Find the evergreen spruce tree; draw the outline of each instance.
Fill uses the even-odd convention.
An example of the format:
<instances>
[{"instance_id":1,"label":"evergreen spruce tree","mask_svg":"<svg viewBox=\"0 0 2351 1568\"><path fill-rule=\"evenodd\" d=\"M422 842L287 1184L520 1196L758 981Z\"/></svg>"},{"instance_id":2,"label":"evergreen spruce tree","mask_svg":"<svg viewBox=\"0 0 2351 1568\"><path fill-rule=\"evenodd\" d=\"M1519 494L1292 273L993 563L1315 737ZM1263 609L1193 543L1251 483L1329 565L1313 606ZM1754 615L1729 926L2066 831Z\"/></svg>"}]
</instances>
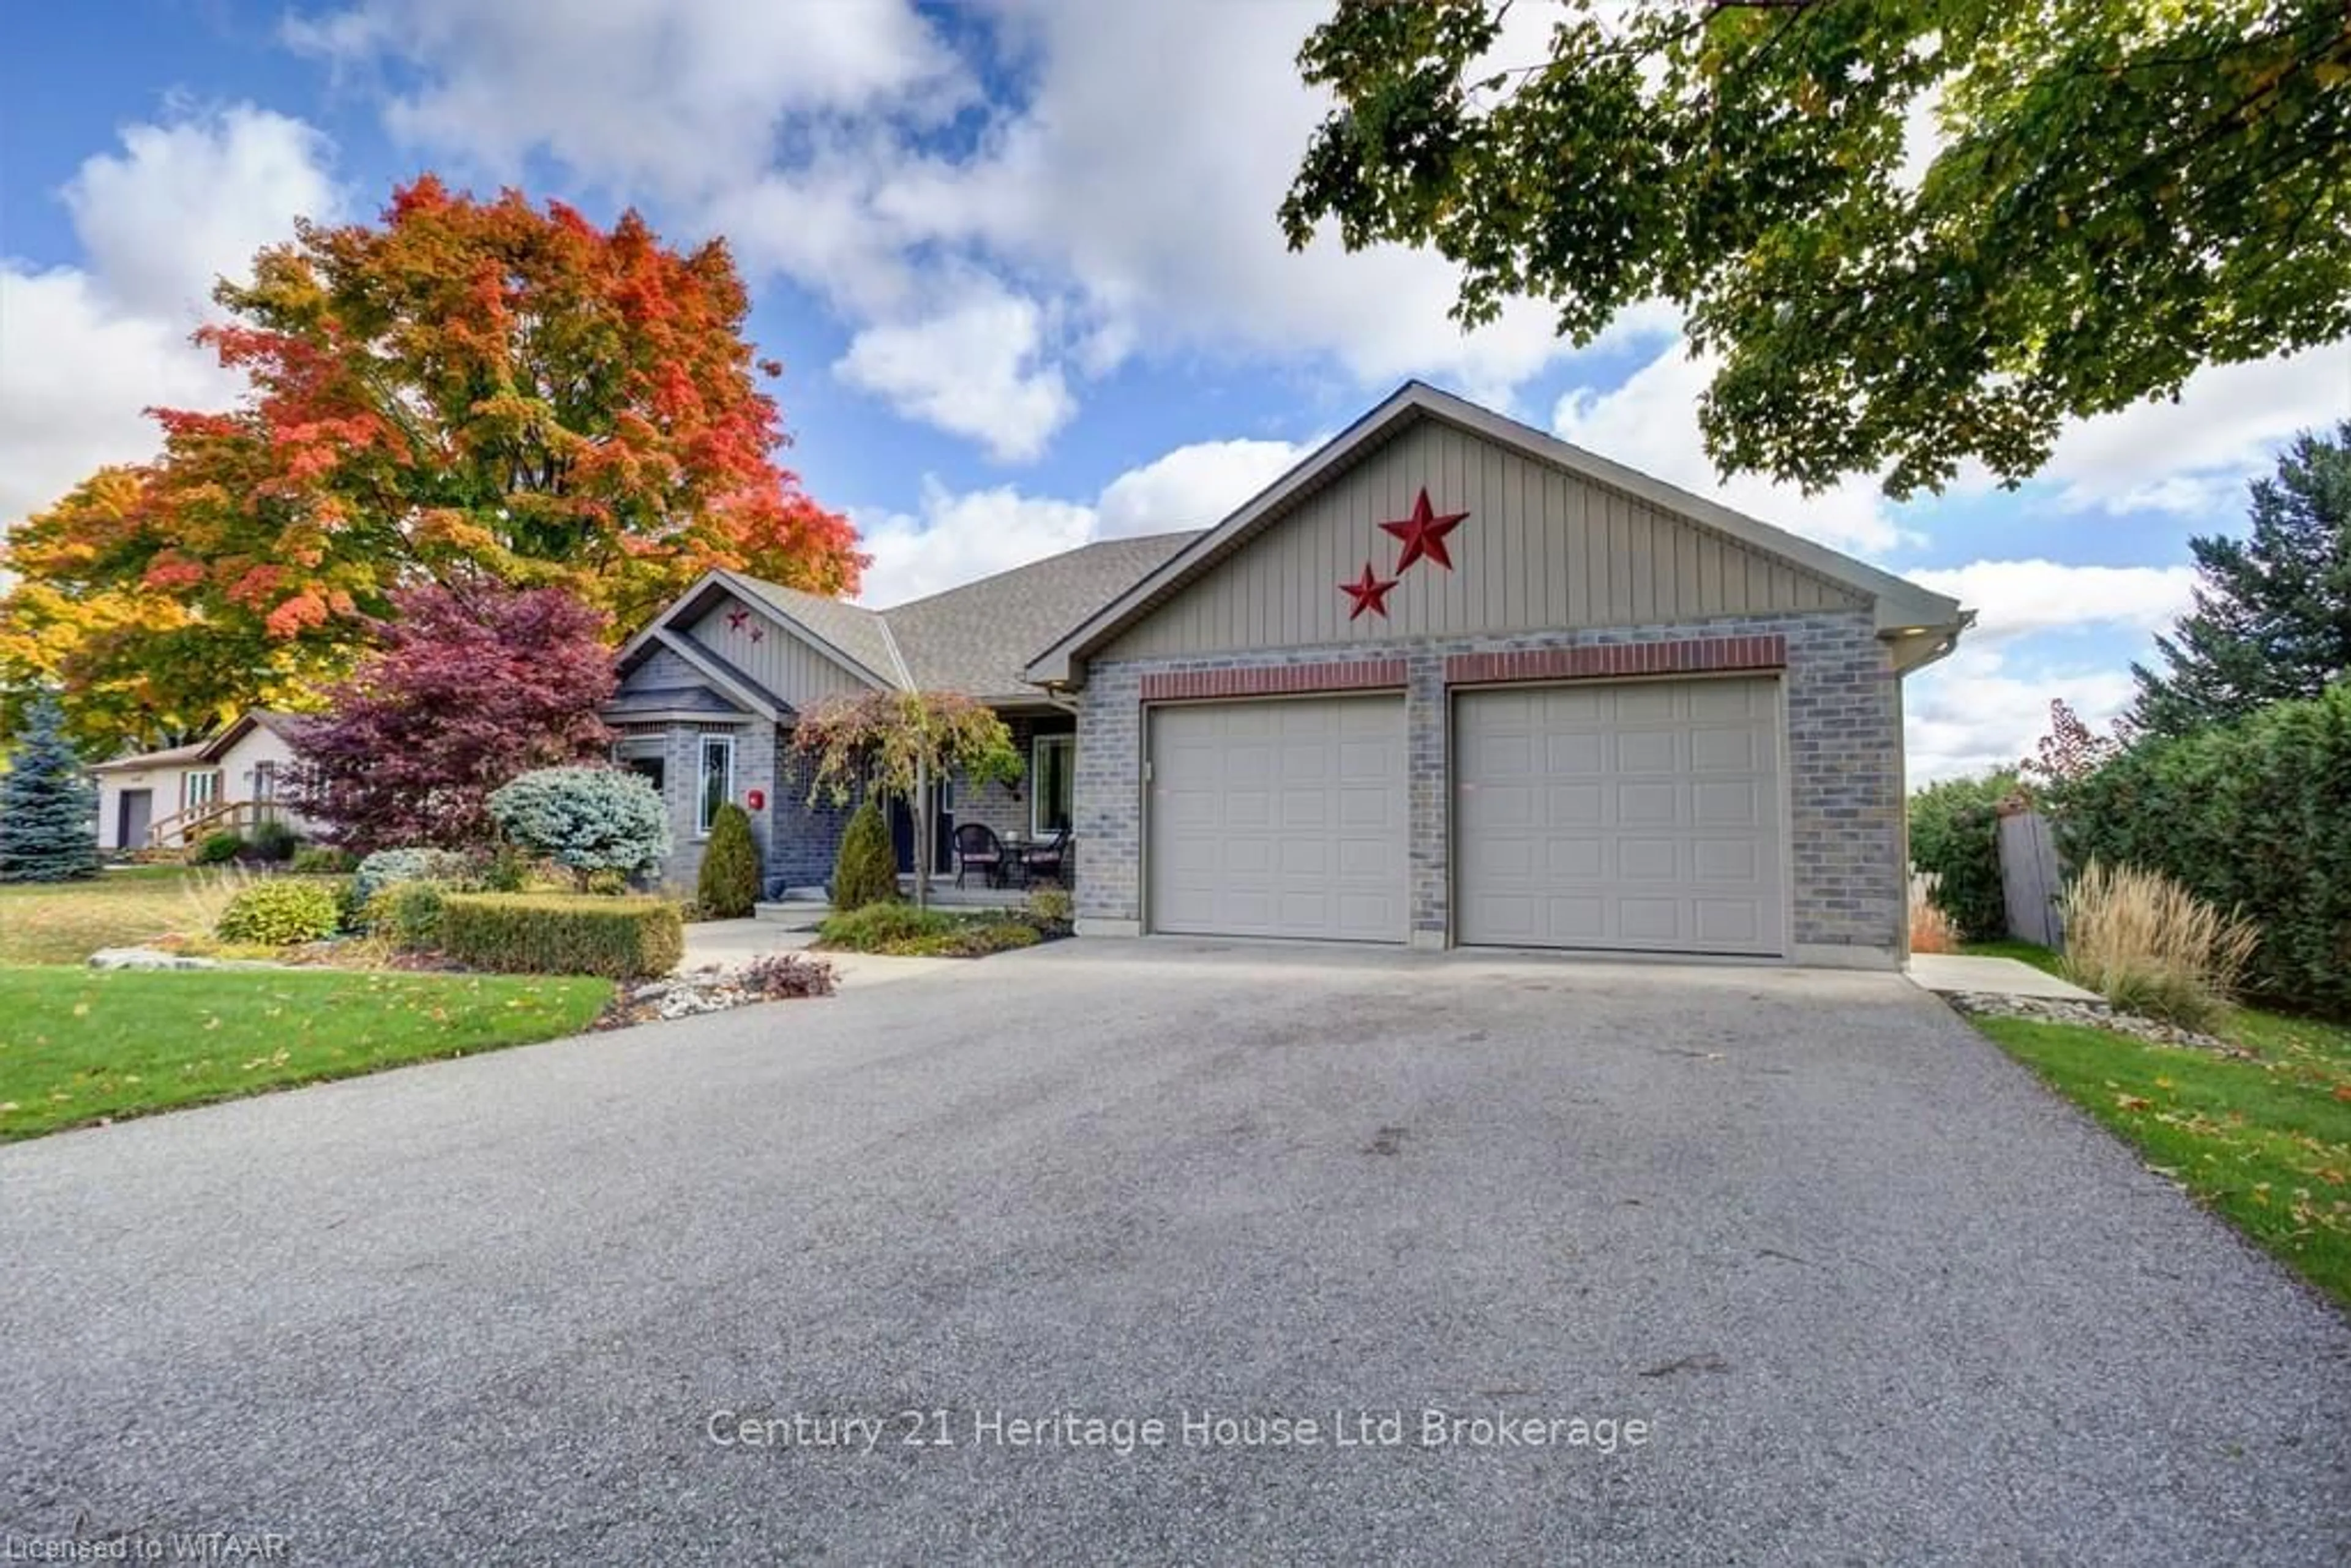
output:
<instances>
[{"instance_id":1,"label":"evergreen spruce tree","mask_svg":"<svg viewBox=\"0 0 2351 1568\"><path fill-rule=\"evenodd\" d=\"M2351 420L2330 434L2304 433L2280 456L2275 476L2252 485L2251 533L2243 540L2199 537L2189 542L2200 573L2194 610L2156 643L2168 669L2162 674L2134 664L2139 693L2130 718L2135 728L2168 737L2241 717L2281 700L2314 697L2351 673Z\"/></svg>"},{"instance_id":2,"label":"evergreen spruce tree","mask_svg":"<svg viewBox=\"0 0 2351 1568\"><path fill-rule=\"evenodd\" d=\"M14 749L9 771L0 779L0 883L64 881L95 875L99 867L96 836L96 790L62 732L63 716L54 697L45 694L34 701L26 715L26 725Z\"/></svg>"}]
</instances>

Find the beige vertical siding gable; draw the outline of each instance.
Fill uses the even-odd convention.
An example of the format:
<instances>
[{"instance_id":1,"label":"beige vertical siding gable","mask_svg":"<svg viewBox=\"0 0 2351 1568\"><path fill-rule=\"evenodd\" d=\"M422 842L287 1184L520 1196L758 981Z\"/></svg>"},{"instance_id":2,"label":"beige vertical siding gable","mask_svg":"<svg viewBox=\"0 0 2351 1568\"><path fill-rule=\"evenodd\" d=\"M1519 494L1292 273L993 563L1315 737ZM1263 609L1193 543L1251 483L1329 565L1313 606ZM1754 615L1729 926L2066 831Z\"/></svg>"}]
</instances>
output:
<instances>
[{"instance_id":1,"label":"beige vertical siding gable","mask_svg":"<svg viewBox=\"0 0 2351 1568\"><path fill-rule=\"evenodd\" d=\"M682 629L684 636L741 671L795 710L803 710L831 695L859 693L872 689L872 685L785 625L774 613L728 594L711 610ZM740 630L729 625L729 615L742 612L747 617ZM748 634L755 626L760 634L756 641Z\"/></svg>"},{"instance_id":2,"label":"beige vertical siding gable","mask_svg":"<svg viewBox=\"0 0 2351 1568\"><path fill-rule=\"evenodd\" d=\"M1856 591L1740 543L1705 525L1525 455L1441 421L1421 418L1367 452L1096 654L1102 659L1197 654L1248 649L1538 630L1654 624L1721 617L1860 607L1866 601ZM1401 543L1378 525L1407 517L1424 485L1435 511L1469 513L1447 539L1452 571L1425 560L1397 572ZM1367 562L1380 578L1396 578L1384 617L1371 612L1349 621L1352 601L1337 585L1360 576Z\"/></svg>"}]
</instances>

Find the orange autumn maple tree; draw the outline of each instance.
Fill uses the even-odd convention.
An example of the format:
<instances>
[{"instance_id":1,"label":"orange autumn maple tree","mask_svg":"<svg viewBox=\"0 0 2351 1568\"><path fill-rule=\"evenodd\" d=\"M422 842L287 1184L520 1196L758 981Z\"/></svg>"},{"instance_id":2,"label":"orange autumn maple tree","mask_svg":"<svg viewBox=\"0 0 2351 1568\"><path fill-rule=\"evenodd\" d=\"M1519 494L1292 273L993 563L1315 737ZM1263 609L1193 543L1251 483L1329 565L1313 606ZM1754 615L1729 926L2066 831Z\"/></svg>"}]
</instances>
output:
<instances>
[{"instance_id":1,"label":"orange autumn maple tree","mask_svg":"<svg viewBox=\"0 0 2351 1568\"><path fill-rule=\"evenodd\" d=\"M298 225L295 240L260 252L249 284L224 282L214 294L227 319L197 333L249 387L230 412L157 410L162 449L150 464L105 470L14 531L0 562L22 579L0 605L0 684L61 683L86 739L159 738L203 729L246 705L291 705L349 668L373 639L396 590L460 575L572 591L627 631L712 567L737 569L820 593L853 591L862 562L850 522L816 503L773 455L786 439L777 402L761 390L744 328L748 295L722 241L684 253L667 248L632 211L604 230L560 202L536 207L518 192L481 202L426 176L397 191L377 225Z\"/></svg>"}]
</instances>

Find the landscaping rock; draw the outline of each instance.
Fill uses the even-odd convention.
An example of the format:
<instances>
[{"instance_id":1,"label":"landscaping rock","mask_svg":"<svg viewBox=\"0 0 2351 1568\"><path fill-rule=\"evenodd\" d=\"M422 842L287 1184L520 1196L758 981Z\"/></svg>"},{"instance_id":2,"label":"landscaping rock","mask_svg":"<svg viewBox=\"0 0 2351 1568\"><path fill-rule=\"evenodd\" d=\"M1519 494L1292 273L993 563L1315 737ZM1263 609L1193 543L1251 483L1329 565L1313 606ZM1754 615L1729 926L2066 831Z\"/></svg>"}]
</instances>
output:
<instances>
[{"instance_id":1,"label":"landscaping rock","mask_svg":"<svg viewBox=\"0 0 2351 1568\"><path fill-rule=\"evenodd\" d=\"M1972 1015L2015 1018L2032 1021L2094 1027L2158 1043L2204 1050L2229 1056L2245 1058L2252 1054L2222 1040L2140 1015L2117 1011L2105 1003L1974 992L1947 992L1944 998L1955 1009Z\"/></svg>"},{"instance_id":2,"label":"landscaping rock","mask_svg":"<svg viewBox=\"0 0 2351 1568\"><path fill-rule=\"evenodd\" d=\"M91 954L87 961L89 967L100 969L172 970L214 969L222 967L221 961L211 958L172 953L148 947L103 948Z\"/></svg>"},{"instance_id":3,"label":"landscaping rock","mask_svg":"<svg viewBox=\"0 0 2351 1568\"><path fill-rule=\"evenodd\" d=\"M775 954L730 969L713 965L666 978L643 983L627 989L603 1021L605 1028L714 1013L764 1001L831 994L836 981L831 964L795 954Z\"/></svg>"},{"instance_id":4,"label":"landscaping rock","mask_svg":"<svg viewBox=\"0 0 2351 1568\"><path fill-rule=\"evenodd\" d=\"M100 948L86 960L89 967L99 969L152 970L242 970L289 968L297 966L259 959L221 959L149 947Z\"/></svg>"}]
</instances>

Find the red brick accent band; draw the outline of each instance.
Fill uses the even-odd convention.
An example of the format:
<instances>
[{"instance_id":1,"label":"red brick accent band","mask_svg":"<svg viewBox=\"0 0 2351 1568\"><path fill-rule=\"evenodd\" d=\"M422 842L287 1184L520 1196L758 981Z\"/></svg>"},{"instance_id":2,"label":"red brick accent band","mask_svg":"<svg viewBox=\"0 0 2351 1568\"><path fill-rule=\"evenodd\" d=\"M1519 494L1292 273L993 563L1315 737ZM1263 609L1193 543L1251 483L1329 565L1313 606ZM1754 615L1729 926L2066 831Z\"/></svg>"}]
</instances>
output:
<instances>
[{"instance_id":1,"label":"red brick accent band","mask_svg":"<svg viewBox=\"0 0 2351 1568\"><path fill-rule=\"evenodd\" d=\"M1407 665L1402 658L1354 662L1150 673L1142 678L1141 699L1145 702L1195 699L1269 696L1313 693L1402 688L1407 684Z\"/></svg>"},{"instance_id":2,"label":"red brick accent band","mask_svg":"<svg viewBox=\"0 0 2351 1568\"><path fill-rule=\"evenodd\" d=\"M1446 660L1445 674L1448 685L1707 673L1785 667L1785 637L1768 635L1584 646L1455 655Z\"/></svg>"}]
</instances>

